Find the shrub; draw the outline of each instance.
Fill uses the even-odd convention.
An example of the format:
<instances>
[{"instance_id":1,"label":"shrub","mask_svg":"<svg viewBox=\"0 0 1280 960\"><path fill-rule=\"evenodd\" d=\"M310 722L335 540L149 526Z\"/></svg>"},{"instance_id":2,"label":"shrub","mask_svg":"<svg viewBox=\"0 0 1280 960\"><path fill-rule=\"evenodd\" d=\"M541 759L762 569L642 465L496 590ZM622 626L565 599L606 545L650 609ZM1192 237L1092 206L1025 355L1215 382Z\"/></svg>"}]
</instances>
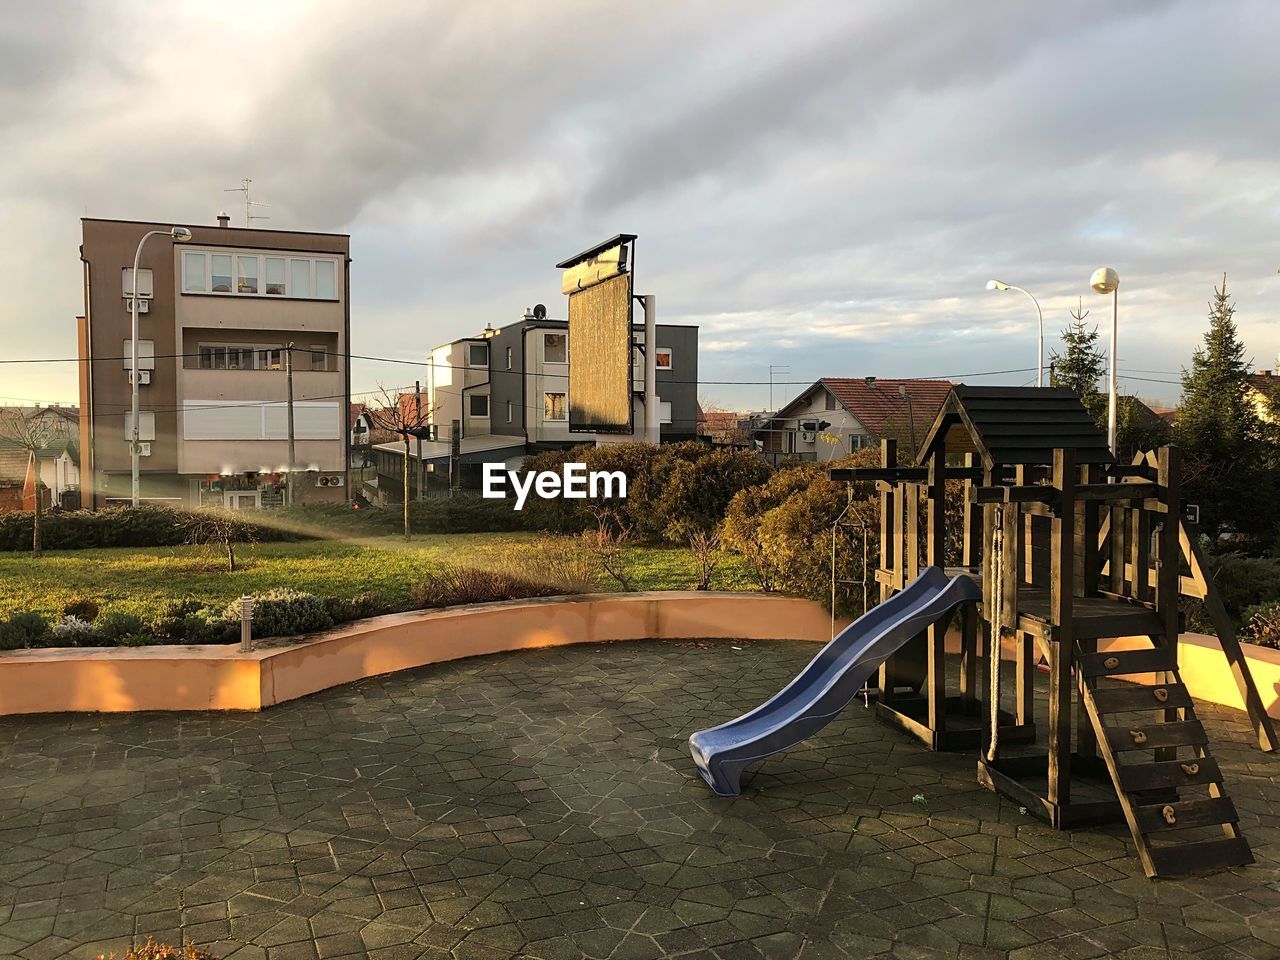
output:
<instances>
[{"instance_id":1,"label":"shrub","mask_svg":"<svg viewBox=\"0 0 1280 960\"><path fill-rule=\"evenodd\" d=\"M62 612L65 617L71 617L92 623L98 617L100 608L98 602L91 598L76 598L64 605Z\"/></svg>"},{"instance_id":2,"label":"shrub","mask_svg":"<svg viewBox=\"0 0 1280 960\"><path fill-rule=\"evenodd\" d=\"M195 614L205 607L203 603L190 597L168 602L162 611L152 624L152 631L158 637L181 641L188 638L183 626L187 617Z\"/></svg>"},{"instance_id":3,"label":"shrub","mask_svg":"<svg viewBox=\"0 0 1280 960\"><path fill-rule=\"evenodd\" d=\"M14 613L6 621L0 622L0 650L20 649L32 646L46 636L49 630L48 624L40 614L33 612Z\"/></svg>"},{"instance_id":4,"label":"shrub","mask_svg":"<svg viewBox=\"0 0 1280 960\"><path fill-rule=\"evenodd\" d=\"M556 595L558 590L550 585L529 580L503 570L445 565L436 571L431 577L417 582L410 589L417 608L433 608Z\"/></svg>"},{"instance_id":5,"label":"shrub","mask_svg":"<svg viewBox=\"0 0 1280 960\"><path fill-rule=\"evenodd\" d=\"M101 547L135 547L172 546L184 543L187 537L186 524L192 512L164 507L142 506L110 508L96 511L83 510L51 512L42 516L42 542L46 550L62 550ZM33 516L31 512L14 512L0 515L0 551L27 551L31 548ZM251 517L241 517L239 522L244 530L253 530L253 539L264 541L288 541L306 538L306 534L274 523L270 526Z\"/></svg>"},{"instance_id":6,"label":"shrub","mask_svg":"<svg viewBox=\"0 0 1280 960\"><path fill-rule=\"evenodd\" d=\"M312 594L285 588L280 588L253 595L254 601L252 627L255 638L279 636L291 636L323 630L333 626L333 620L322 599ZM235 630L240 618L240 600L233 600L223 611L223 618Z\"/></svg>"},{"instance_id":7,"label":"shrub","mask_svg":"<svg viewBox=\"0 0 1280 960\"><path fill-rule=\"evenodd\" d=\"M656 511L667 522L662 532L667 541L685 544L693 535L711 536L723 520L730 502L739 491L764 483L770 477L771 469L751 452L723 449L692 459L679 459L674 464L657 499Z\"/></svg>"},{"instance_id":8,"label":"shrub","mask_svg":"<svg viewBox=\"0 0 1280 960\"><path fill-rule=\"evenodd\" d=\"M1233 622L1242 626L1248 623L1249 617L1246 611L1254 607L1280 600L1280 560L1269 557L1251 557L1234 553L1211 556L1207 564L1216 582L1225 607Z\"/></svg>"},{"instance_id":9,"label":"shrub","mask_svg":"<svg viewBox=\"0 0 1280 960\"><path fill-rule=\"evenodd\" d=\"M132 946L119 960L216 960L213 956L197 948L194 944L188 943L181 947L175 947L156 942L149 936L144 944ZM118 960L113 952L108 958L100 954L97 960Z\"/></svg>"},{"instance_id":10,"label":"shrub","mask_svg":"<svg viewBox=\"0 0 1280 960\"><path fill-rule=\"evenodd\" d=\"M52 628L50 634L52 645L73 647L84 646L96 646L101 644L102 635L94 624L73 615L66 615L56 624Z\"/></svg>"},{"instance_id":11,"label":"shrub","mask_svg":"<svg viewBox=\"0 0 1280 960\"><path fill-rule=\"evenodd\" d=\"M326 610L334 623L343 623L370 618L398 611L403 605L392 604L377 594L365 592L350 598L329 598L324 601Z\"/></svg>"},{"instance_id":12,"label":"shrub","mask_svg":"<svg viewBox=\"0 0 1280 960\"><path fill-rule=\"evenodd\" d=\"M146 630L145 625L141 618L133 614L123 612L113 611L103 616L96 624L103 638L112 641L121 641L127 636L144 634Z\"/></svg>"},{"instance_id":13,"label":"shrub","mask_svg":"<svg viewBox=\"0 0 1280 960\"><path fill-rule=\"evenodd\" d=\"M1245 612L1245 624L1241 637L1243 641L1266 647L1280 648L1280 602L1270 602L1248 608Z\"/></svg>"}]
</instances>

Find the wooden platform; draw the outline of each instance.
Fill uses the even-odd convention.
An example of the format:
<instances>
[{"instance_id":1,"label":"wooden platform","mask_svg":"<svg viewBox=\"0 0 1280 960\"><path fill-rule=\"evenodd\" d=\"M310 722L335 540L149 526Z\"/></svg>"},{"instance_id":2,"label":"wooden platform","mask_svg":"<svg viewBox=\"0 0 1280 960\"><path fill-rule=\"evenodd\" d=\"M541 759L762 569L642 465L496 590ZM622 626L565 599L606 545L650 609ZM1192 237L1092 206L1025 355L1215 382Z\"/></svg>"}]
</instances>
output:
<instances>
[{"instance_id":1,"label":"wooden platform","mask_svg":"<svg viewBox=\"0 0 1280 960\"><path fill-rule=\"evenodd\" d=\"M1076 597L1072 605L1074 638L1081 640L1135 636L1162 636L1163 626L1155 611L1147 606L1099 597ZM1046 588L1022 587L1018 590L1019 628L1038 637L1050 638L1050 607L1049 592Z\"/></svg>"}]
</instances>

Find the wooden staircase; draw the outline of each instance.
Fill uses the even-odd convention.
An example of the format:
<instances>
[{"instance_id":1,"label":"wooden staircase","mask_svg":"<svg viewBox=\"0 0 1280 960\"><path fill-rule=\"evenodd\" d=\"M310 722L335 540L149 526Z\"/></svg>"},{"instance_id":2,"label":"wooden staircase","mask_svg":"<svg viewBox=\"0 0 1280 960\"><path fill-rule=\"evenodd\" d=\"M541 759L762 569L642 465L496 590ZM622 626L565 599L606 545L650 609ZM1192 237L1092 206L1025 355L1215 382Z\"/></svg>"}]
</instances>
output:
<instances>
[{"instance_id":1,"label":"wooden staircase","mask_svg":"<svg viewBox=\"0 0 1280 960\"><path fill-rule=\"evenodd\" d=\"M1236 808L1223 789L1221 769L1210 754L1205 728L1195 719L1193 701L1180 678L1174 656L1166 646L1151 649L1097 653L1076 652L1081 676L1082 705L1089 717L1147 877L1167 877L1253 863L1249 845L1238 829ZM1157 686L1112 682L1112 677L1156 673Z\"/></svg>"}]
</instances>

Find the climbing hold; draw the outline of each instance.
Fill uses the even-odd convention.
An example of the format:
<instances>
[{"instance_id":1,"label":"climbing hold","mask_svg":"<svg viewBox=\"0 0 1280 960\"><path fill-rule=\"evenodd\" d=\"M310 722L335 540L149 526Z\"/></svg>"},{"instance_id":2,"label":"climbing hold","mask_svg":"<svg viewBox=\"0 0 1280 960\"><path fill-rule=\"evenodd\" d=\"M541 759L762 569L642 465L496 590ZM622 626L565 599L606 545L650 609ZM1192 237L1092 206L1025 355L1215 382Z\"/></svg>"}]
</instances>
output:
<instances>
[{"instance_id":1,"label":"climbing hold","mask_svg":"<svg viewBox=\"0 0 1280 960\"><path fill-rule=\"evenodd\" d=\"M1198 763L1192 762L1190 763L1183 763L1180 765L1183 771L1189 776L1197 775L1200 769Z\"/></svg>"},{"instance_id":2,"label":"climbing hold","mask_svg":"<svg viewBox=\"0 0 1280 960\"><path fill-rule=\"evenodd\" d=\"M1167 824L1173 825L1177 822L1174 809L1172 805L1165 805L1162 810L1162 815Z\"/></svg>"},{"instance_id":3,"label":"climbing hold","mask_svg":"<svg viewBox=\"0 0 1280 960\"><path fill-rule=\"evenodd\" d=\"M1108 669L1115 669L1119 664L1119 659L1113 656L1105 659L1104 662L1104 666Z\"/></svg>"},{"instance_id":4,"label":"climbing hold","mask_svg":"<svg viewBox=\"0 0 1280 960\"><path fill-rule=\"evenodd\" d=\"M1156 699L1161 702L1167 702L1169 694L1167 689L1163 687L1158 687L1153 690L1153 693Z\"/></svg>"},{"instance_id":5,"label":"climbing hold","mask_svg":"<svg viewBox=\"0 0 1280 960\"><path fill-rule=\"evenodd\" d=\"M1147 736L1145 732L1141 730L1130 730L1130 734L1135 744L1140 745L1145 744L1147 740Z\"/></svg>"}]
</instances>

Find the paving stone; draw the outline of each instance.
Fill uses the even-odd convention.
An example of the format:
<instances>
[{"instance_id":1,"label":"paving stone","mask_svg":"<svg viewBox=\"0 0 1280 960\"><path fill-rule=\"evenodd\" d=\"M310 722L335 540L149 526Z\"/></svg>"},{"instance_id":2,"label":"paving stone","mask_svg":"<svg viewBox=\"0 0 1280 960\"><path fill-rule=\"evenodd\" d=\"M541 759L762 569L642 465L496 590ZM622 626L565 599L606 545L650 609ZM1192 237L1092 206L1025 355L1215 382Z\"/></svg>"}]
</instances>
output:
<instances>
[{"instance_id":1,"label":"paving stone","mask_svg":"<svg viewBox=\"0 0 1280 960\"><path fill-rule=\"evenodd\" d=\"M855 708L810 741L749 771L739 799L715 799L694 774L683 743L691 731L731 718L776 692L813 654L808 643L714 641L695 647L649 642L536 650L445 664L357 683L255 714L37 716L0 719L0 960L93 959L138 939L199 940L215 955L243 960L559 960L609 956L612 960L902 957L917 960L1055 960L1114 956L1130 960L1272 960L1280 955L1280 759L1258 753L1237 713L1198 704L1258 859L1256 866L1156 884L1143 878L1123 826L1056 833L977 785L970 754L932 754Z\"/></svg>"}]
</instances>

